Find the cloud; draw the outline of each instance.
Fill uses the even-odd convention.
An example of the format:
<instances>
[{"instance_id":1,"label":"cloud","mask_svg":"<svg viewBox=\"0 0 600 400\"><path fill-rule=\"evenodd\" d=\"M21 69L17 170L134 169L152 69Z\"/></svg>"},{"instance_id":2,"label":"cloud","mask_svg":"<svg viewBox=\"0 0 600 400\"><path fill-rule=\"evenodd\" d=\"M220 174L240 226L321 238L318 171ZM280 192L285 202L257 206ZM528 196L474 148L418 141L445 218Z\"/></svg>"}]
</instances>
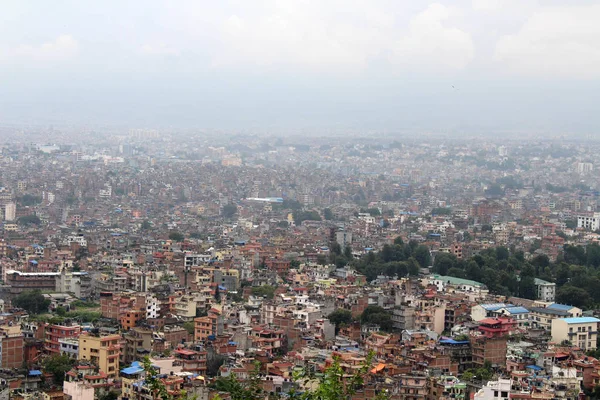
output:
<instances>
[{"instance_id":1,"label":"cloud","mask_svg":"<svg viewBox=\"0 0 600 400\"><path fill-rule=\"evenodd\" d=\"M409 24L409 33L398 40L393 49L392 59L396 64L420 68L429 69L433 67L442 66L455 69L461 69L465 67L473 60L475 51L473 42L469 34L457 28L444 26L443 22L452 16L456 11L435 2L425 10L412 18Z\"/></svg>"},{"instance_id":2,"label":"cloud","mask_svg":"<svg viewBox=\"0 0 600 400\"><path fill-rule=\"evenodd\" d=\"M76 54L79 48L78 42L70 35L59 35L54 41L44 43L37 46L26 44L10 48L4 52L7 57L5 58L20 60L29 60L43 62L57 61L69 58Z\"/></svg>"},{"instance_id":3,"label":"cloud","mask_svg":"<svg viewBox=\"0 0 600 400\"><path fill-rule=\"evenodd\" d=\"M500 0L472 0L472 6L474 10L489 12L496 11L502 8L502 1Z\"/></svg>"},{"instance_id":4,"label":"cloud","mask_svg":"<svg viewBox=\"0 0 600 400\"><path fill-rule=\"evenodd\" d=\"M306 70L326 70L338 73L362 71L373 59L388 59L397 66L411 68L419 67L417 63L424 62L434 66L462 68L473 59L474 48L469 34L455 27L447 27L444 23L453 16L453 10L436 3L412 18L407 26L406 12L390 3L387 7L381 3L364 0L323 2L307 0L291 3L266 0L262 9L254 13L239 11L224 18L219 28L218 49L213 53L212 62L213 67L244 65L264 68L297 67Z\"/></svg>"},{"instance_id":5,"label":"cloud","mask_svg":"<svg viewBox=\"0 0 600 400\"><path fill-rule=\"evenodd\" d=\"M497 42L494 55L494 60L516 73L528 75L585 78L595 78L600 77L600 15L600 5L549 7L539 9L531 16L516 34L502 36Z\"/></svg>"},{"instance_id":6,"label":"cloud","mask_svg":"<svg viewBox=\"0 0 600 400\"><path fill-rule=\"evenodd\" d=\"M180 54L179 50L175 48L171 47L164 42L163 41L152 44L145 44L140 47L140 52L145 55L160 56L179 56Z\"/></svg>"}]
</instances>

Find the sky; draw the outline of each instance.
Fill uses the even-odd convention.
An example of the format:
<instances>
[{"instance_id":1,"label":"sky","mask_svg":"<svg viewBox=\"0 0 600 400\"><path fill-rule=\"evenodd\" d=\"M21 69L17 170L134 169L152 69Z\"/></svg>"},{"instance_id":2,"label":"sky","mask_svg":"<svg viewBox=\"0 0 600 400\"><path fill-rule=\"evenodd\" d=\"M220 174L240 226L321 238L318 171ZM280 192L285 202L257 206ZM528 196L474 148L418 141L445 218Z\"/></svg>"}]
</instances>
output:
<instances>
[{"instance_id":1,"label":"sky","mask_svg":"<svg viewBox=\"0 0 600 400\"><path fill-rule=\"evenodd\" d=\"M77 0L3 0L0 15L0 123L41 123L103 125L143 128L155 127L277 131L342 129L379 132L521 132L597 134L600 127L600 114L596 110L600 95L600 0L464 0L431 2L418 0L142 0L85 2Z\"/></svg>"}]
</instances>

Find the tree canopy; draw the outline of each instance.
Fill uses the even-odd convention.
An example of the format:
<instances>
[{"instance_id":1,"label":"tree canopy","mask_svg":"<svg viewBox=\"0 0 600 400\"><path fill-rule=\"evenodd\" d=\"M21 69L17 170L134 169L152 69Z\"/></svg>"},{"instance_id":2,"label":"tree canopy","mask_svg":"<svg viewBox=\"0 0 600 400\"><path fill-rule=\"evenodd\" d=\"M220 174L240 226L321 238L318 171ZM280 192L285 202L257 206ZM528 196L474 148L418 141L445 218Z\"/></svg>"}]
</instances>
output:
<instances>
[{"instance_id":1,"label":"tree canopy","mask_svg":"<svg viewBox=\"0 0 600 400\"><path fill-rule=\"evenodd\" d=\"M17 307L21 308L27 311L31 314L38 314L48 312L48 308L50 305L51 301L47 299L43 296L39 290L33 291L25 291L16 296L12 301L12 304Z\"/></svg>"}]
</instances>

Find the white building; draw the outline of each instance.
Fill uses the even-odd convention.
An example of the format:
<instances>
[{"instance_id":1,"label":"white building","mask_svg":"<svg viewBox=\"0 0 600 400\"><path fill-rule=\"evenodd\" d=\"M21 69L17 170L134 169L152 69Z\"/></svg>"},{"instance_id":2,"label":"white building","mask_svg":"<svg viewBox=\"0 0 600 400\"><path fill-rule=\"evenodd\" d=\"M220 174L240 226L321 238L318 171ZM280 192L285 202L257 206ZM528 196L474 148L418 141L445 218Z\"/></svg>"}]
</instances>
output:
<instances>
[{"instance_id":1,"label":"white building","mask_svg":"<svg viewBox=\"0 0 600 400\"><path fill-rule=\"evenodd\" d=\"M69 245L72 243L77 243L82 247L87 247L87 241L84 236L77 235L67 236L67 244Z\"/></svg>"},{"instance_id":2,"label":"white building","mask_svg":"<svg viewBox=\"0 0 600 400\"><path fill-rule=\"evenodd\" d=\"M500 379L496 381L488 381L487 384L474 395L474 399L479 400L508 400L510 395L511 387L511 379Z\"/></svg>"},{"instance_id":3,"label":"white building","mask_svg":"<svg viewBox=\"0 0 600 400\"><path fill-rule=\"evenodd\" d=\"M5 221L14 221L16 218L16 204L14 203L7 203L5 207L4 218Z\"/></svg>"},{"instance_id":4,"label":"white building","mask_svg":"<svg viewBox=\"0 0 600 400\"><path fill-rule=\"evenodd\" d=\"M541 279L536 278L534 283L536 287L537 295L537 299L546 302L554 302L555 298L556 290L556 284L554 283L545 281Z\"/></svg>"},{"instance_id":5,"label":"white building","mask_svg":"<svg viewBox=\"0 0 600 400\"><path fill-rule=\"evenodd\" d=\"M578 216L577 219L577 227L579 228L583 228L589 230L595 231L599 229L600 229L600 213L594 213L593 216Z\"/></svg>"}]
</instances>

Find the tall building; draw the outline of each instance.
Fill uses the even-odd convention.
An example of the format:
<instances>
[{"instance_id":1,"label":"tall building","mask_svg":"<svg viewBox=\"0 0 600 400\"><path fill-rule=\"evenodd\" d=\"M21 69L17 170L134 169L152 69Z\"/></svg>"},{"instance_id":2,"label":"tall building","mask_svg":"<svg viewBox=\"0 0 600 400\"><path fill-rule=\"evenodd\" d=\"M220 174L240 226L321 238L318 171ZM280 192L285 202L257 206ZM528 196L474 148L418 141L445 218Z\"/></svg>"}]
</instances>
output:
<instances>
[{"instance_id":1,"label":"tall building","mask_svg":"<svg viewBox=\"0 0 600 400\"><path fill-rule=\"evenodd\" d=\"M4 220L9 221L14 221L16 218L16 204L14 203L8 203L5 205Z\"/></svg>"},{"instance_id":2,"label":"tall building","mask_svg":"<svg viewBox=\"0 0 600 400\"><path fill-rule=\"evenodd\" d=\"M79 360L84 360L89 361L98 366L101 371L107 374L109 378L116 378L119 372L120 344L121 335L116 334L110 335L92 334L88 334L79 335Z\"/></svg>"}]
</instances>

